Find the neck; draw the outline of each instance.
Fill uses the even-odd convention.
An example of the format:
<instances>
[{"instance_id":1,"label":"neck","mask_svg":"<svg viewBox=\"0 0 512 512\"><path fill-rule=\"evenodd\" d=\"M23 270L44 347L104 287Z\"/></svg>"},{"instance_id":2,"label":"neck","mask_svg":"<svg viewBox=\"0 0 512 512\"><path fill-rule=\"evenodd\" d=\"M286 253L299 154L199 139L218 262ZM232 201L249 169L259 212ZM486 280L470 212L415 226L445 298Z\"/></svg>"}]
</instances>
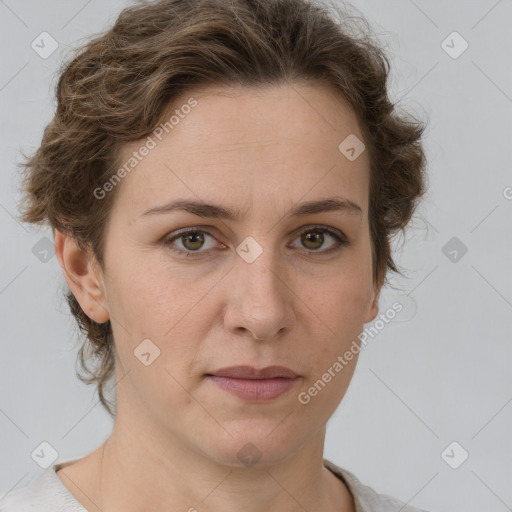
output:
<instances>
[{"instance_id":1,"label":"neck","mask_svg":"<svg viewBox=\"0 0 512 512\"><path fill-rule=\"evenodd\" d=\"M227 465L213 461L184 443L160 432L158 428L140 429L140 422L125 422L119 410L112 434L103 446L100 465L97 503L102 511L121 510L128 512L150 509L156 512L171 510L221 512L272 512L321 511L354 512L352 497L345 485L323 465L323 449L325 434L325 427L304 447L285 461L248 467Z\"/></svg>"}]
</instances>

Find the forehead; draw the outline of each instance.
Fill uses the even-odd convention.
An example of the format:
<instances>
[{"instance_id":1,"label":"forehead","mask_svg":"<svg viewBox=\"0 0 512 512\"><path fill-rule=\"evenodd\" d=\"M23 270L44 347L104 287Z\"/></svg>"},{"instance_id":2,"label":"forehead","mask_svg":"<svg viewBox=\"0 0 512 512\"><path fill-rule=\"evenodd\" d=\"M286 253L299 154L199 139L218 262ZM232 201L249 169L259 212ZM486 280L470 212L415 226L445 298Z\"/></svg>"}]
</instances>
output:
<instances>
[{"instance_id":1,"label":"forehead","mask_svg":"<svg viewBox=\"0 0 512 512\"><path fill-rule=\"evenodd\" d=\"M144 146L151 147L123 179L118 201L128 201L132 209L142 210L159 201L167 201L177 195L204 199L211 198L252 202L258 199L262 202L294 201L305 194L321 194L332 193L334 187L342 195L352 194L352 198L364 208L368 189L369 167L367 152L363 151L356 160L351 161L340 151L339 144L353 136L362 141L363 137L355 114L346 102L328 86L296 83L253 87L241 86L204 87L191 89L172 102L162 116L162 121L149 137L126 145L120 151L119 165L126 162Z\"/></svg>"},{"instance_id":2,"label":"forehead","mask_svg":"<svg viewBox=\"0 0 512 512\"><path fill-rule=\"evenodd\" d=\"M314 84L305 82L291 83L267 84L258 86L236 85L196 87L183 94L172 102L163 113L161 127L171 120L174 126L163 135L173 133L175 140L178 136L181 143L193 151L210 147L231 146L243 147L244 142L276 145L293 139L302 146L313 147L317 146L319 138L324 138L326 143L333 142L337 148L336 138L344 134L354 134L363 139L356 115L343 97L331 87L324 84ZM186 107L193 99L197 104L192 108ZM192 137L200 137L201 149ZM182 129L178 130L178 123Z\"/></svg>"}]
</instances>

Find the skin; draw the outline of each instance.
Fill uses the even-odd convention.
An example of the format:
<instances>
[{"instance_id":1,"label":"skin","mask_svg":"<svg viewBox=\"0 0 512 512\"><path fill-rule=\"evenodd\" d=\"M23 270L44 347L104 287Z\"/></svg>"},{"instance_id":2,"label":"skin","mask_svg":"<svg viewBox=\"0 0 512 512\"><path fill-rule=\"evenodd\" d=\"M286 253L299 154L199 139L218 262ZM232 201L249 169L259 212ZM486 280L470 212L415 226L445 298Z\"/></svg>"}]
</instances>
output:
<instances>
[{"instance_id":1,"label":"skin","mask_svg":"<svg viewBox=\"0 0 512 512\"><path fill-rule=\"evenodd\" d=\"M97 322L112 321L116 350L117 416L111 436L97 450L58 471L59 478L88 510L160 511L197 509L215 512L305 511L355 511L353 500L345 484L322 465L326 424L347 391L357 356L305 406L298 401L299 393L311 387L351 345L365 325L377 316L379 288L373 281L368 211L370 165L367 150L350 162L337 147L351 133L363 139L355 114L335 92L325 86L298 83L253 88L238 86L194 89L172 104L177 109L193 96L199 104L120 182L106 231L105 264L101 269L91 254L82 252L71 237L56 232L55 249L66 280L85 312ZM273 364L291 367L301 377L290 391L269 402L251 404L209 382L204 375L222 367L245 364L260 368ZM240 221L199 217L186 211L140 216L147 210L179 198L201 200L241 211ZM335 196L346 198L361 206L361 215L343 211L320 212L299 218L286 216L296 204ZM317 224L341 231L350 243L329 254L321 254L337 242L327 233L322 240L304 245L300 232ZM147 337L160 349L160 355L147 367L134 354L134 350ZM247 236L252 236L264 251L250 264L235 251ZM199 227L207 232L203 243L181 239L163 243L180 228ZM250 441L261 455L257 464L247 468L236 453ZM199 248L202 253L196 258L179 255L170 248ZM141 145L140 141L122 149L125 159Z\"/></svg>"}]
</instances>

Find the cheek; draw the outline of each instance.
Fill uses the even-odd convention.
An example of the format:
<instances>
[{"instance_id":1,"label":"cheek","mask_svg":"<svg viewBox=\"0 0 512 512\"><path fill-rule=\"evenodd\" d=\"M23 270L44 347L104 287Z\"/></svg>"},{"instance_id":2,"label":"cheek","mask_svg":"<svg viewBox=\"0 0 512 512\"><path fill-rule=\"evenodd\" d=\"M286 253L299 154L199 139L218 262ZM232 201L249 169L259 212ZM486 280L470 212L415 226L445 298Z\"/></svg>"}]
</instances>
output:
<instances>
[{"instance_id":1,"label":"cheek","mask_svg":"<svg viewBox=\"0 0 512 512\"><path fill-rule=\"evenodd\" d=\"M198 282L191 283L179 269L171 269L154 264L147 258L125 266L120 265L113 271L107 288L109 304L112 314L116 318L123 319L127 329L134 338L142 336L160 338L182 318L186 319L188 314L197 306L198 300L207 290Z\"/></svg>"},{"instance_id":2,"label":"cheek","mask_svg":"<svg viewBox=\"0 0 512 512\"><path fill-rule=\"evenodd\" d=\"M370 304L370 294L372 287L371 268L362 267L360 258L354 258L354 264L341 266L339 272L333 273L329 279L322 279L322 286L306 294L304 301L307 305L314 325L310 332L312 337L316 338L310 353L310 359L314 375L317 380L336 362L338 356L342 356L353 347L357 347L360 343L358 336L362 331ZM351 361L346 363L341 373L336 372L335 385L329 386L330 390L325 395L326 400L328 395L334 400L341 394L349 382L357 361L357 357L351 354ZM352 348L357 353L358 348Z\"/></svg>"},{"instance_id":3,"label":"cheek","mask_svg":"<svg viewBox=\"0 0 512 512\"><path fill-rule=\"evenodd\" d=\"M325 322L328 327L338 335L363 325L369 307L372 287L371 276L371 268L365 269L358 265L342 267L336 272L332 272L328 279L322 279L313 291L304 294L304 301L313 314L321 321ZM305 283L303 289L311 289L311 283Z\"/></svg>"},{"instance_id":4,"label":"cheek","mask_svg":"<svg viewBox=\"0 0 512 512\"><path fill-rule=\"evenodd\" d=\"M109 296L112 318L118 320L115 332L116 344L125 369L133 371L131 379L139 384L135 385L142 390L160 392L163 383L168 391L161 397L164 402L176 399L178 395L185 399L177 382L185 382L189 376L191 363L195 358L200 340L204 339L210 324L207 316L212 313L205 306L208 302L202 299L211 287L186 278L185 274L177 269L166 269L153 264L147 258L146 263L140 260L137 272L119 267L112 276ZM134 355L151 352L150 360L158 354L148 367L144 366Z\"/></svg>"}]
</instances>

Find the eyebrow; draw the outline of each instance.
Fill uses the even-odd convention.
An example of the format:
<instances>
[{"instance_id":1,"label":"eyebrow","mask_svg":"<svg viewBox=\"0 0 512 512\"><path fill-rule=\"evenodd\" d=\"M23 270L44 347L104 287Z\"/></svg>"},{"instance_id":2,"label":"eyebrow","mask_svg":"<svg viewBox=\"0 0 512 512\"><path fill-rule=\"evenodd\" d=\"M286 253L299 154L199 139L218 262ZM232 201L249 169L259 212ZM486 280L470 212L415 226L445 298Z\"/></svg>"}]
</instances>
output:
<instances>
[{"instance_id":1,"label":"eyebrow","mask_svg":"<svg viewBox=\"0 0 512 512\"><path fill-rule=\"evenodd\" d=\"M158 214L166 214L178 211L184 211L201 217L210 218L217 218L235 221L239 221L241 216L238 211L219 205L211 204L196 200L178 199L167 204L155 207L148 210L138 217L148 216ZM286 215L294 217L301 217L318 213L337 211L362 216L363 212L360 206L353 202L345 198L339 197L332 197L330 198L305 202L295 206Z\"/></svg>"}]
</instances>

